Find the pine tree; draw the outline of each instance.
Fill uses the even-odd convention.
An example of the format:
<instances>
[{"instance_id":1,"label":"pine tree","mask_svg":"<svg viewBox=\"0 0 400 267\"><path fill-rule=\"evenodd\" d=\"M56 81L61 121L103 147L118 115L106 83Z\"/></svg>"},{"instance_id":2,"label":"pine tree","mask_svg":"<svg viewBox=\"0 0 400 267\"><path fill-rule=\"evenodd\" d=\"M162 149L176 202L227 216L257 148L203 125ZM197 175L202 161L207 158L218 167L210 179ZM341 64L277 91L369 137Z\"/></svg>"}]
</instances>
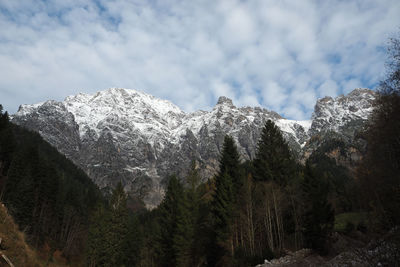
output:
<instances>
[{"instance_id":1,"label":"pine tree","mask_svg":"<svg viewBox=\"0 0 400 267\"><path fill-rule=\"evenodd\" d=\"M28 214L20 210L19 210L24 204L25 191L26 187L29 183L28 180L30 179L29 174L29 166L30 165L26 164L24 152L20 151L15 154L14 158L9 168L6 180L4 186L4 201L8 208L11 213L16 217L17 223L20 223L19 220L23 219L24 216L27 216L27 221L31 219L33 209L30 209ZM27 200L31 203L33 203L34 198ZM20 227L26 227L26 224Z\"/></svg>"},{"instance_id":2,"label":"pine tree","mask_svg":"<svg viewBox=\"0 0 400 267\"><path fill-rule=\"evenodd\" d=\"M104 252L107 250L106 232L108 227L107 223L109 222L109 213L105 209L104 205L98 205L91 216L86 249L86 259L87 265L92 267L105 265L107 259Z\"/></svg>"},{"instance_id":3,"label":"pine tree","mask_svg":"<svg viewBox=\"0 0 400 267\"><path fill-rule=\"evenodd\" d=\"M190 266L193 239L194 226L192 220L192 216L189 209L189 202L185 193L178 201L177 206L177 211L175 225L176 228L174 232L172 248L173 246L175 261L175 266L179 267Z\"/></svg>"},{"instance_id":4,"label":"pine tree","mask_svg":"<svg viewBox=\"0 0 400 267\"><path fill-rule=\"evenodd\" d=\"M212 212L214 220L214 238L213 251L208 260L214 264L230 264L231 258L233 255L234 250L233 237L232 237L235 220L238 214L236 213L234 208L237 203L239 194L244 183L244 178L241 172L240 167L239 155L233 138L229 136L225 136L222 153L221 152L219 171L215 179L215 186L216 184L215 195L212 204Z\"/></svg>"},{"instance_id":5,"label":"pine tree","mask_svg":"<svg viewBox=\"0 0 400 267\"><path fill-rule=\"evenodd\" d=\"M286 185L289 180L293 177L295 169L295 163L293 159L288 145L284 139L280 130L271 120L268 120L264 127L259 141L255 160L254 161L254 179L260 181L274 181L281 185Z\"/></svg>"},{"instance_id":6,"label":"pine tree","mask_svg":"<svg viewBox=\"0 0 400 267\"><path fill-rule=\"evenodd\" d=\"M232 185L232 189L233 199L235 199L243 185L244 181L244 178L240 168L240 158L235 142L232 137L227 135L224 139L223 148L220 158L219 163L219 171L217 175L217 181L218 177L222 177L225 173L230 177Z\"/></svg>"},{"instance_id":7,"label":"pine tree","mask_svg":"<svg viewBox=\"0 0 400 267\"><path fill-rule=\"evenodd\" d=\"M182 231L178 234L178 216L179 218L179 224L184 224L183 219L181 214L183 211L182 203L184 195L184 190L182 184L178 180L176 176L170 176L166 194L163 201L160 206L160 225L162 226L161 230L160 243L162 264L165 266L175 266L177 263L177 259L179 248L179 241L177 235L181 235L185 230L183 225L181 225L179 231Z\"/></svg>"},{"instance_id":8,"label":"pine tree","mask_svg":"<svg viewBox=\"0 0 400 267\"><path fill-rule=\"evenodd\" d=\"M128 248L127 248L128 224L127 196L123 188L121 183L118 183L112 194L110 206L111 206L111 213L109 225L109 228L106 233L108 247L107 245L106 252L108 256L108 263L112 266L120 266L124 265L127 259L126 255Z\"/></svg>"},{"instance_id":9,"label":"pine tree","mask_svg":"<svg viewBox=\"0 0 400 267\"><path fill-rule=\"evenodd\" d=\"M326 252L326 241L333 228L334 218L334 213L332 208L327 199L328 189L326 182L319 177L317 177L309 163L307 162L304 173L304 179L302 184L304 211L303 217L304 227L303 234L305 239L306 245L316 250L320 253Z\"/></svg>"},{"instance_id":10,"label":"pine tree","mask_svg":"<svg viewBox=\"0 0 400 267\"><path fill-rule=\"evenodd\" d=\"M23 175L16 186L15 190L9 200L11 201L12 205L13 215L21 228L25 230L26 233L31 233L33 224L32 218L34 209L35 208L33 199L35 199L34 192L34 183L31 177L27 175Z\"/></svg>"},{"instance_id":11,"label":"pine tree","mask_svg":"<svg viewBox=\"0 0 400 267\"><path fill-rule=\"evenodd\" d=\"M5 128L8 127L9 122L9 118L8 113L7 111L3 113L3 107L0 103L0 131Z\"/></svg>"},{"instance_id":12,"label":"pine tree","mask_svg":"<svg viewBox=\"0 0 400 267\"><path fill-rule=\"evenodd\" d=\"M137 266L139 263L140 257L140 253L144 244L144 234L140 226L137 214L136 214L129 216L129 221L128 234L126 238L127 240L127 244L128 250L126 254L127 257L126 266Z\"/></svg>"},{"instance_id":13,"label":"pine tree","mask_svg":"<svg viewBox=\"0 0 400 267\"><path fill-rule=\"evenodd\" d=\"M191 256L192 265L198 265L200 255L204 245L201 242L202 238L195 238L204 235L204 232L201 232L200 225L201 224L200 211L202 205L200 197L200 192L199 187L201 178L200 177L198 169L196 168L196 164L195 160L193 160L187 177L188 187L185 193L187 206L186 206L189 212L188 221L189 226L187 231L188 239L192 241L188 244Z\"/></svg>"},{"instance_id":14,"label":"pine tree","mask_svg":"<svg viewBox=\"0 0 400 267\"><path fill-rule=\"evenodd\" d=\"M87 252L87 264L90 266L124 266L128 259L129 248L127 237L133 238L128 233L128 221L127 196L120 182L112 192L110 203L110 209L105 209L101 204L97 207L92 216L88 239Z\"/></svg>"},{"instance_id":15,"label":"pine tree","mask_svg":"<svg viewBox=\"0 0 400 267\"><path fill-rule=\"evenodd\" d=\"M232 228L233 202L232 178L225 172L222 176L217 176L216 181L216 191L214 199L212 203L212 210L214 221L214 244L213 253L211 261L217 264L222 258L227 256L231 254L231 244L229 244L229 239L231 234Z\"/></svg>"},{"instance_id":16,"label":"pine tree","mask_svg":"<svg viewBox=\"0 0 400 267\"><path fill-rule=\"evenodd\" d=\"M0 188L2 183L1 178L2 175L6 175L10 164L12 160L12 155L15 149L15 139L11 128L11 124L9 121L9 117L7 112L4 113L2 112L3 108L0 103Z\"/></svg>"}]
</instances>

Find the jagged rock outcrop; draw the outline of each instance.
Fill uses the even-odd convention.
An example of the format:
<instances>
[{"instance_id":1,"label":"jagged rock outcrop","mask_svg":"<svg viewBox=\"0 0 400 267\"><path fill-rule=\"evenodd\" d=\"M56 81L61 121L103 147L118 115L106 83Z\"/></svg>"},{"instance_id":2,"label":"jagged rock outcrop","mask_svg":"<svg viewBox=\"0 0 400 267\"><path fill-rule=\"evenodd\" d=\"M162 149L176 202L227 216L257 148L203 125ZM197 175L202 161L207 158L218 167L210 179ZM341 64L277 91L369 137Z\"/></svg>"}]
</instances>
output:
<instances>
[{"instance_id":1,"label":"jagged rock outcrop","mask_svg":"<svg viewBox=\"0 0 400 267\"><path fill-rule=\"evenodd\" d=\"M353 139L354 131L362 126L372 109L373 92L366 89L357 89L348 95L335 98L325 98L318 101L311 121L295 121L285 119L275 112L257 107L235 107L231 100L225 97L220 97L215 107L210 111L197 111L193 113L186 113L170 102L133 90L113 88L94 94L80 94L68 97L62 102L50 101L33 105L22 105L16 114L12 115L12 121L40 133L44 138L79 166L102 188L111 188L121 181L128 192L143 199L149 209L160 202L164 193L165 179L168 175L174 173L184 176L192 160L196 160L205 179L212 177L218 166L218 159L225 134L233 135L243 160L254 158L260 132L266 120L271 119L280 127L284 136L297 155L307 156L318 144L309 137L333 132Z\"/></svg>"},{"instance_id":2,"label":"jagged rock outcrop","mask_svg":"<svg viewBox=\"0 0 400 267\"><path fill-rule=\"evenodd\" d=\"M363 135L368 117L372 113L376 94L373 90L359 88L354 90L345 96L343 95L336 98L325 97L317 101L312 118L312 123L309 132L310 138L302 150L303 156L303 161L310 155L319 148L324 147L326 156L335 159L336 163L345 167L351 170L355 169L366 151L366 141Z\"/></svg>"},{"instance_id":3,"label":"jagged rock outcrop","mask_svg":"<svg viewBox=\"0 0 400 267\"><path fill-rule=\"evenodd\" d=\"M368 89L356 89L345 96L343 95L336 98L326 97L318 100L315 106L313 115L312 116L312 122L310 130L310 135L312 136L319 133L331 131L335 132L339 132L343 135L347 135L351 138L353 135L351 131L357 128L357 126L364 124L365 120L367 119L373 108L373 102L375 99L375 92ZM350 124L352 127L349 129Z\"/></svg>"}]
</instances>

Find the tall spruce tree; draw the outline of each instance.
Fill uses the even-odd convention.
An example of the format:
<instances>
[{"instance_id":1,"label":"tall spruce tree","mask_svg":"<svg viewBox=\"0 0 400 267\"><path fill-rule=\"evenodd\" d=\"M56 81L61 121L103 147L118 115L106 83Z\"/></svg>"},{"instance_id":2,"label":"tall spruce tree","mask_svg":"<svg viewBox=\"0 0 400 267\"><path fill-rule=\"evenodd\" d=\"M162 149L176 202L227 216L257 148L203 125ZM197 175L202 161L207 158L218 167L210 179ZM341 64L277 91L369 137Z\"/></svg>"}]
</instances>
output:
<instances>
[{"instance_id":1,"label":"tall spruce tree","mask_svg":"<svg viewBox=\"0 0 400 267\"><path fill-rule=\"evenodd\" d=\"M91 215L90 221L90 225L88 233L88 238L86 248L86 260L87 266L93 267L96 266L101 266L105 265L107 261L106 254L104 253L107 249L107 245L106 234L108 226L107 224L109 221L109 213L101 203L95 209Z\"/></svg>"},{"instance_id":2,"label":"tall spruce tree","mask_svg":"<svg viewBox=\"0 0 400 267\"><path fill-rule=\"evenodd\" d=\"M330 204L327 199L328 191L328 184L321 177L317 177L314 171L308 162L307 162L304 173L304 179L302 183L303 201L304 209L303 220L304 224L303 233L305 240L307 246L314 249L322 254L326 252L327 239L333 228L334 218L334 212Z\"/></svg>"},{"instance_id":3,"label":"tall spruce tree","mask_svg":"<svg viewBox=\"0 0 400 267\"><path fill-rule=\"evenodd\" d=\"M201 232L200 228L201 220L201 207L202 205L200 197L200 192L199 187L201 179L199 172L196 166L196 162L197 161L193 160L187 177L188 187L185 193L186 197L188 211L190 212L189 221L189 225L190 225L188 233L189 238L191 241L189 245L190 252L192 259L192 265L198 265L204 245L200 243L202 242L201 238L195 238L204 235L204 232Z\"/></svg>"},{"instance_id":4,"label":"tall spruce tree","mask_svg":"<svg viewBox=\"0 0 400 267\"><path fill-rule=\"evenodd\" d=\"M215 179L216 188L215 191L215 195L212 204L212 210L214 221L214 245L213 252L209 258L209 262L216 265L229 264L230 259L233 255L232 227L234 222L235 216L234 208L238 194L243 184L243 177L240 171L240 166L239 155L233 138L229 136L225 136L222 153L221 152L219 171Z\"/></svg>"},{"instance_id":5,"label":"tall spruce tree","mask_svg":"<svg viewBox=\"0 0 400 267\"><path fill-rule=\"evenodd\" d=\"M7 172L12 160L12 155L15 148L15 139L11 128L11 124L9 121L9 117L7 112L3 113L3 108L0 103L0 177L7 174ZM2 183L2 179L0 179L0 188ZM1 194L0 197L1 200Z\"/></svg>"},{"instance_id":6,"label":"tall spruce tree","mask_svg":"<svg viewBox=\"0 0 400 267\"><path fill-rule=\"evenodd\" d=\"M262 131L257 150L256 157L254 161L254 179L260 181L274 181L281 185L285 185L294 175L296 165L287 143L284 139L280 130L271 120L268 120L265 125Z\"/></svg>"},{"instance_id":7,"label":"tall spruce tree","mask_svg":"<svg viewBox=\"0 0 400 267\"><path fill-rule=\"evenodd\" d=\"M127 246L128 226L128 217L127 200L127 196L123 188L121 183L119 183L114 190L111 199L111 213L108 232L107 230L106 235L108 245L107 250L108 260L110 266L120 266L124 265L127 260L127 254L126 256L128 250Z\"/></svg>"},{"instance_id":8,"label":"tall spruce tree","mask_svg":"<svg viewBox=\"0 0 400 267\"><path fill-rule=\"evenodd\" d=\"M233 200L235 199L242 186L243 186L244 180L243 176L241 172L240 157L234 139L230 136L226 135L224 139L223 147L219 162L219 171L217 177L217 184L218 182L218 177L222 177L226 173L230 178L232 184L232 188Z\"/></svg>"},{"instance_id":9,"label":"tall spruce tree","mask_svg":"<svg viewBox=\"0 0 400 267\"><path fill-rule=\"evenodd\" d=\"M213 224L213 244L211 254L209 260L211 266L220 264L222 259L222 258L231 256L229 239L232 231L233 199L232 181L230 176L226 172L222 175L217 177L216 184L216 192L212 204L212 210L214 223Z\"/></svg>"},{"instance_id":10,"label":"tall spruce tree","mask_svg":"<svg viewBox=\"0 0 400 267\"><path fill-rule=\"evenodd\" d=\"M185 266L189 265L190 257L190 253L192 240L193 226L191 222L190 213L188 207L188 203L183 186L179 181L176 176L171 176L169 180L168 188L164 199L160 206L160 213L161 237L160 235L161 261L163 266Z\"/></svg>"},{"instance_id":11,"label":"tall spruce tree","mask_svg":"<svg viewBox=\"0 0 400 267\"><path fill-rule=\"evenodd\" d=\"M175 261L176 262L175 266L182 267L189 266L191 262L191 247L193 242L193 238L194 226L192 222L191 212L190 214L188 199L185 193L177 204L176 227L173 238L173 246Z\"/></svg>"},{"instance_id":12,"label":"tall spruce tree","mask_svg":"<svg viewBox=\"0 0 400 267\"><path fill-rule=\"evenodd\" d=\"M128 260L129 247L127 237L133 238L129 235L128 228L128 221L127 196L123 189L122 184L118 183L112 194L109 209L107 209L102 205L98 205L93 214L91 220L91 225L89 229L87 249L87 264L90 266L125 266Z\"/></svg>"}]
</instances>

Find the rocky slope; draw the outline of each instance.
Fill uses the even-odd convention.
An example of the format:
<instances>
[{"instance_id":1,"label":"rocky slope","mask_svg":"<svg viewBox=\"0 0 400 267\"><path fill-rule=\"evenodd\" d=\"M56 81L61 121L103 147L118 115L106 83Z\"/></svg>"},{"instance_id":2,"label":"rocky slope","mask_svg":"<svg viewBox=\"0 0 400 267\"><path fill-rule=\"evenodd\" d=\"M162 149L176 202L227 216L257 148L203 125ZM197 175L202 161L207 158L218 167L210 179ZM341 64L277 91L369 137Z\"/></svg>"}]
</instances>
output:
<instances>
[{"instance_id":1,"label":"rocky slope","mask_svg":"<svg viewBox=\"0 0 400 267\"><path fill-rule=\"evenodd\" d=\"M221 96L212 111L199 111L192 113L186 113L170 102L133 90L113 88L91 95L83 94L68 97L62 102L50 101L32 105L22 105L12 117L12 121L40 133L44 138L77 164L102 188L111 188L121 181L128 192L143 199L149 208L153 207L161 201L164 191L166 177L173 172L183 177L191 161L195 159L205 179L214 174L218 166L218 158L225 134L233 135L244 161L254 157L260 132L266 120L271 119L278 125L289 144L297 154L306 156L318 146L319 142L311 141L313 136L322 136L328 133L336 133L348 139L352 139L356 131L362 127L372 109L372 102L374 98L374 92L367 89L357 89L347 95L333 99L328 97L318 100L311 121L295 121L285 119L275 112L257 107L235 107L230 99Z\"/></svg>"},{"instance_id":2,"label":"rocky slope","mask_svg":"<svg viewBox=\"0 0 400 267\"><path fill-rule=\"evenodd\" d=\"M318 100L315 106L312 121L311 127L308 133L310 138L302 150L302 160L307 159L316 149L320 153L324 152L329 157L335 159L336 163L354 171L366 151L366 143L363 134L367 119L373 110L373 103L376 96L375 92L368 89L356 89L345 96L340 96L336 98L326 97Z\"/></svg>"}]
</instances>

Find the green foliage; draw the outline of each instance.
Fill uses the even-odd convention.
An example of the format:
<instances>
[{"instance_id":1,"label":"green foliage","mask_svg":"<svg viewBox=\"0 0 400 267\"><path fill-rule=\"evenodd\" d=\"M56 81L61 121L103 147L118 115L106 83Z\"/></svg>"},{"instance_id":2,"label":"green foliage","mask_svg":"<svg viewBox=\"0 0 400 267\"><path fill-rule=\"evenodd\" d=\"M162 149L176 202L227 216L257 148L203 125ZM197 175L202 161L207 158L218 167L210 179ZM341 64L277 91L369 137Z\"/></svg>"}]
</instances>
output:
<instances>
[{"instance_id":1,"label":"green foliage","mask_svg":"<svg viewBox=\"0 0 400 267\"><path fill-rule=\"evenodd\" d=\"M128 210L126 205L127 201L127 196L123 189L122 185L120 182L113 191L109 205L109 208L99 205L92 215L90 228L89 229L87 249L86 253L87 257L87 264L90 266L127 266L133 263L137 260L135 257L129 257L129 254L132 253L130 246L135 238L132 234L133 234L134 229L130 228Z\"/></svg>"},{"instance_id":2,"label":"green foliage","mask_svg":"<svg viewBox=\"0 0 400 267\"><path fill-rule=\"evenodd\" d=\"M373 212L375 217L380 219L380 223L379 228L387 229L400 224L400 144L399 140L400 132L400 38L393 38L389 47L389 57L387 72L387 78L381 82L377 98L375 104L375 109L370 118L370 123L366 133L368 144L368 150L361 167L357 170L357 175L360 181L364 199L365 207Z\"/></svg>"},{"instance_id":3,"label":"green foliage","mask_svg":"<svg viewBox=\"0 0 400 267\"><path fill-rule=\"evenodd\" d=\"M274 181L281 185L285 185L293 178L296 166L287 143L284 139L280 130L271 120L268 120L264 127L259 141L255 160L254 161L254 179L258 181Z\"/></svg>"},{"instance_id":4,"label":"green foliage","mask_svg":"<svg viewBox=\"0 0 400 267\"><path fill-rule=\"evenodd\" d=\"M192 223L188 200L182 185L175 176L171 176L169 182L165 198L164 199L160 206L160 211L161 215L160 220L160 225L162 225L160 242L161 246L161 254L163 265L168 266L187 266L190 260L191 244L193 241L193 223Z\"/></svg>"},{"instance_id":5,"label":"green foliage","mask_svg":"<svg viewBox=\"0 0 400 267\"><path fill-rule=\"evenodd\" d=\"M304 168L295 162L289 148L278 127L268 120L262 131L255 160L240 164L240 157L232 137L225 136L220 158L219 171L214 178L201 185L196 162L192 163L183 185L176 176L170 176L165 197L159 207L151 211L138 210L133 214L127 208L128 197L119 183L106 203L102 198L99 191L83 172L41 139L39 135L32 133L10 123L8 115L0 112L0 184L1 194L11 213L34 245L51 244L53 250L58 248L69 257L81 255L86 241L86 265L94 266L253 266L265 259L280 255L286 248L297 249L307 246L321 253L326 252L328 237L332 230L347 232L354 229L365 229L365 213L355 212L339 214L335 218L332 206L339 212L355 210L354 199L358 198L355 182L345 168L337 165L327 154L337 149L341 156L345 156L347 143L334 138L318 143L319 147L310 157ZM370 202L379 215L393 223L398 220L399 200L399 162L396 138L400 135L397 128L399 119L393 112L400 115L398 93L380 96L380 110L372 121L376 124L369 129L369 153L359 172L361 183L370 196L380 196ZM390 123L377 123L378 119Z\"/></svg>"},{"instance_id":6,"label":"green foliage","mask_svg":"<svg viewBox=\"0 0 400 267\"><path fill-rule=\"evenodd\" d=\"M127 260L127 253L126 253L128 249L127 245L128 227L128 210L126 204L127 200L127 196L124 191L121 182L116 187L113 192L110 203L111 211L110 221L108 223L108 228L105 234L107 242L107 247L105 253L107 256L108 260L106 263L110 266L122 266Z\"/></svg>"},{"instance_id":7,"label":"green foliage","mask_svg":"<svg viewBox=\"0 0 400 267\"><path fill-rule=\"evenodd\" d=\"M88 239L86 249L86 257L88 266L99 266L104 265L107 260L105 256L106 256L105 252L107 248L107 242L105 233L106 233L108 227L107 223L109 220L109 213L106 211L104 206L100 204L93 212L91 216L90 223L90 227L88 233Z\"/></svg>"},{"instance_id":8,"label":"green foliage","mask_svg":"<svg viewBox=\"0 0 400 267\"><path fill-rule=\"evenodd\" d=\"M321 253L326 252L327 238L333 228L334 218L334 213L329 202L327 200L328 188L325 181L315 175L314 171L310 165L306 164L302 186L303 196L304 200L303 204L305 207L303 216L304 226L303 232L306 244L307 245Z\"/></svg>"},{"instance_id":9,"label":"green foliage","mask_svg":"<svg viewBox=\"0 0 400 267\"><path fill-rule=\"evenodd\" d=\"M318 177L323 177L329 186L328 193L330 202L333 204L336 212L347 212L358 208L358 196L354 193L358 190L354 178L350 176L348 169L337 164L335 159L327 156L327 154L337 151L340 153L340 156L345 156L345 150L349 149L343 141L335 138L326 140L315 150L309 158L308 161L313 167L315 172Z\"/></svg>"},{"instance_id":10,"label":"green foliage","mask_svg":"<svg viewBox=\"0 0 400 267\"><path fill-rule=\"evenodd\" d=\"M230 264L231 258L233 253L232 249L233 245L232 236L233 226L234 222L237 217L237 213L235 207L240 200L238 198L244 183L244 177L241 171L240 164L239 155L233 138L229 136L225 136L223 147L220 159L219 171L215 179L215 193L214 198L211 204L211 209L213 221L213 232L212 243L208 261L212 264Z\"/></svg>"},{"instance_id":11,"label":"green foliage","mask_svg":"<svg viewBox=\"0 0 400 267\"><path fill-rule=\"evenodd\" d=\"M8 114L0 112L0 190L2 199L15 219L20 228L27 234L27 240L36 247L40 247L46 244L51 246L51 250L61 250L67 258L81 256L85 243L85 235L80 234L88 230L89 214L96 204L102 199L99 190L87 176L71 162L58 152L37 134L24 129L9 122Z\"/></svg>"},{"instance_id":12,"label":"green foliage","mask_svg":"<svg viewBox=\"0 0 400 267\"><path fill-rule=\"evenodd\" d=\"M243 176L240 169L240 158L235 142L231 136L225 136L219 164L219 171L217 175L216 181L217 185L217 191L218 189L218 179L226 174L227 174L232 184L232 197L233 197L232 201L236 201L234 199L237 195L239 193L240 189L243 185Z\"/></svg>"},{"instance_id":13,"label":"green foliage","mask_svg":"<svg viewBox=\"0 0 400 267\"><path fill-rule=\"evenodd\" d=\"M221 244L225 242L228 238L230 234L231 228L230 230L232 216L233 212L233 207L232 184L231 177L225 172L222 176L218 176L217 180L216 191L215 197L213 203L213 211L215 222L215 231L217 243Z\"/></svg>"}]
</instances>

